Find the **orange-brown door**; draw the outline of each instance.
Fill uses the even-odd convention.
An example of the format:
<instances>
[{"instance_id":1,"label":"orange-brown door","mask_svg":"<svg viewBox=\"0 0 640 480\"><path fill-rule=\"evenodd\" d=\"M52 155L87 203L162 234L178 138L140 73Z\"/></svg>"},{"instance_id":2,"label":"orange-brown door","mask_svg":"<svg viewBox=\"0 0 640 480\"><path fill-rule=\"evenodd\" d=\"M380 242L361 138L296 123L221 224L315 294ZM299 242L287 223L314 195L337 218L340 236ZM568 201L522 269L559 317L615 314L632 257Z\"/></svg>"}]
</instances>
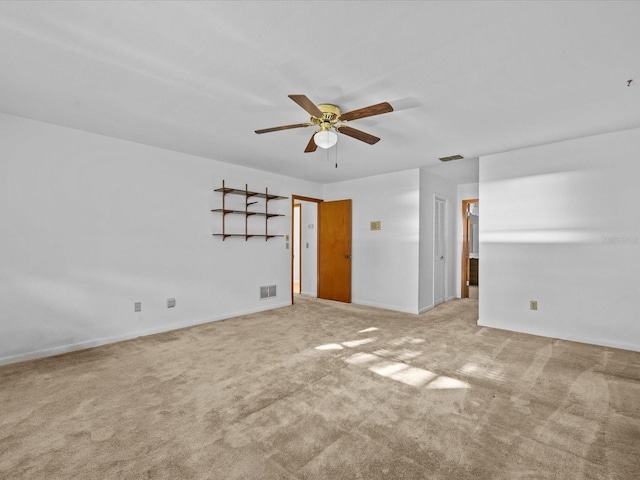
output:
<instances>
[{"instance_id":1,"label":"orange-brown door","mask_svg":"<svg viewBox=\"0 0 640 480\"><path fill-rule=\"evenodd\" d=\"M351 303L351 200L340 200L338 201L323 202L318 204L318 298L334 300Z\"/></svg>"}]
</instances>

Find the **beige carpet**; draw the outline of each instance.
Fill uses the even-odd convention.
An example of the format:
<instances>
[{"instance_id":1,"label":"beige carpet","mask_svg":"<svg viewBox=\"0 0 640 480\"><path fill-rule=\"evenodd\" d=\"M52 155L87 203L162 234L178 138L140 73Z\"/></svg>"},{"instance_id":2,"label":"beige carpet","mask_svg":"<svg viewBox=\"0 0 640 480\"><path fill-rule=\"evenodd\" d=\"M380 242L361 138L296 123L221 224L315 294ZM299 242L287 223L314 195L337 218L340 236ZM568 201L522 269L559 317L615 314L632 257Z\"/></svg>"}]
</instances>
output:
<instances>
[{"instance_id":1,"label":"beige carpet","mask_svg":"<svg viewBox=\"0 0 640 480\"><path fill-rule=\"evenodd\" d=\"M640 474L640 354L477 327L477 300L454 300L418 317L364 307L300 298L295 306L60 356L0 368L0 479L308 479L637 479Z\"/></svg>"}]
</instances>

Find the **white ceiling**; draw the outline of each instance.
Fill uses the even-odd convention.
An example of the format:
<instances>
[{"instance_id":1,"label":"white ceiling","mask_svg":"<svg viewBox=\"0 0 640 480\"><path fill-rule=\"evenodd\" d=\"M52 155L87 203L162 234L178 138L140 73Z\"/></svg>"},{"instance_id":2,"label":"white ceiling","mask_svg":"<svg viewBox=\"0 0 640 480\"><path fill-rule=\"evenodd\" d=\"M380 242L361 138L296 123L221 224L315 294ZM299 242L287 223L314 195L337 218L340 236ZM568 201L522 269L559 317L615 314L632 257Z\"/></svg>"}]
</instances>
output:
<instances>
[{"instance_id":1,"label":"white ceiling","mask_svg":"<svg viewBox=\"0 0 640 480\"><path fill-rule=\"evenodd\" d=\"M16 2L4 1L0 3L0 111L16 115L322 183L326 183L418 167L432 167L440 175L462 184L477 181L478 156L544 143L640 126L640 2L420 2L414 1L284 2ZM334 103L346 111L389 100L396 112L353 121L351 126L383 138L373 147L341 134L338 144L338 169L334 168L336 150L302 153L314 130L307 128L256 135L254 129L309 121L309 115L286 96L303 93L316 103ZM462 153L466 160L443 165L437 157Z\"/></svg>"}]
</instances>

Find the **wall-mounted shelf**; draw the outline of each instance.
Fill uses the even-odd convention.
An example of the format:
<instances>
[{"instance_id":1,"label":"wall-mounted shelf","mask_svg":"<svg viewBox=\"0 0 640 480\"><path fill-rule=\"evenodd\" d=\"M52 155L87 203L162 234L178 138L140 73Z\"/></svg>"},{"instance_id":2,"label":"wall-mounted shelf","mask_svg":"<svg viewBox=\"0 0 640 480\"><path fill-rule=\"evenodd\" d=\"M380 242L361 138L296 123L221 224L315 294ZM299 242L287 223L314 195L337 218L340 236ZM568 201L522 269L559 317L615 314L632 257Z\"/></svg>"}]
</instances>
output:
<instances>
[{"instance_id":1,"label":"wall-mounted shelf","mask_svg":"<svg viewBox=\"0 0 640 480\"><path fill-rule=\"evenodd\" d=\"M268 234L268 222L270 218L284 216L283 214L271 213L268 210L269 201L287 199L288 197L270 194L266 188L264 192L248 191L248 185L245 185L245 189L230 188L225 186L225 182L223 179L222 187L214 190L216 192L222 193L222 208L212 209L212 212L222 213L222 233L212 235L217 236L221 236L223 240L229 237L244 237L245 241L252 237L258 237L267 239L284 236ZM226 216L230 214L235 215L241 215L245 217L244 228L244 233L226 233ZM249 233L248 218L254 216L265 218L264 229L264 234ZM226 208L226 196L230 194L244 196L244 210ZM264 210L256 211L248 210L252 206L259 202L250 202L251 198L265 199Z\"/></svg>"}]
</instances>

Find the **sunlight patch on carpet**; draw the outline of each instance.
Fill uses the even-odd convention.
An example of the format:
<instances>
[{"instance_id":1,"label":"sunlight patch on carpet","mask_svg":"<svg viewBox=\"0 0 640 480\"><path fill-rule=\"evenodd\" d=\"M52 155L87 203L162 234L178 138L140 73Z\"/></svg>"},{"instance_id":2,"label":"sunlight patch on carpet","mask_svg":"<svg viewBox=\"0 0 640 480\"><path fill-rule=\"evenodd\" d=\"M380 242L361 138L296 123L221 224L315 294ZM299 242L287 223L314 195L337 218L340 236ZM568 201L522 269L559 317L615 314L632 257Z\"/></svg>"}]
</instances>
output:
<instances>
[{"instance_id":1,"label":"sunlight patch on carpet","mask_svg":"<svg viewBox=\"0 0 640 480\"><path fill-rule=\"evenodd\" d=\"M466 382L449 377L444 376L440 376L426 386L427 389L463 389L470 388L470 385Z\"/></svg>"},{"instance_id":2,"label":"sunlight patch on carpet","mask_svg":"<svg viewBox=\"0 0 640 480\"><path fill-rule=\"evenodd\" d=\"M367 344L375 341L377 339L373 338L365 338L365 339L350 341L344 342L341 344L347 347L354 347Z\"/></svg>"},{"instance_id":3,"label":"sunlight patch on carpet","mask_svg":"<svg viewBox=\"0 0 640 480\"><path fill-rule=\"evenodd\" d=\"M375 331L380 330L376 327L369 327L371 328L367 328L360 331L357 333L366 333Z\"/></svg>"},{"instance_id":4,"label":"sunlight patch on carpet","mask_svg":"<svg viewBox=\"0 0 640 480\"><path fill-rule=\"evenodd\" d=\"M408 344L412 345L419 344L426 342L426 340L418 338L410 337L400 337L402 338L391 340L389 343L390 345L395 346L399 346Z\"/></svg>"},{"instance_id":5,"label":"sunlight patch on carpet","mask_svg":"<svg viewBox=\"0 0 640 480\"><path fill-rule=\"evenodd\" d=\"M411 360L423 354L419 351L405 349L397 350L380 349L373 352L376 356L377 355L388 358L392 358L394 360L403 362L406 361Z\"/></svg>"},{"instance_id":6,"label":"sunlight patch on carpet","mask_svg":"<svg viewBox=\"0 0 640 480\"><path fill-rule=\"evenodd\" d=\"M485 378L503 382L503 372L501 368L492 367L485 364L473 361L475 362L470 362L457 369L457 372L465 376L472 376L478 378Z\"/></svg>"},{"instance_id":7,"label":"sunlight patch on carpet","mask_svg":"<svg viewBox=\"0 0 640 480\"><path fill-rule=\"evenodd\" d=\"M338 344L333 343L335 344L327 344L315 347L316 350L341 350L345 348Z\"/></svg>"},{"instance_id":8,"label":"sunlight patch on carpet","mask_svg":"<svg viewBox=\"0 0 640 480\"><path fill-rule=\"evenodd\" d=\"M358 365L360 364L369 363L381 360L379 357L373 354L358 352L343 360L347 363Z\"/></svg>"},{"instance_id":9,"label":"sunlight patch on carpet","mask_svg":"<svg viewBox=\"0 0 640 480\"><path fill-rule=\"evenodd\" d=\"M435 373L429 370L416 367L406 363L422 355L422 351L405 348L379 348L372 353L366 352L357 352L345 357L339 354L344 362L348 364L364 367L374 374L414 387L423 387L434 390L459 389L472 388L469 383L453 378ZM344 347L353 348L373 343L378 339L370 337L362 339L322 345L314 348L318 350L344 350ZM405 345L416 345L426 342L426 340L408 336L391 340L387 343L393 347L399 347ZM478 369L474 364L463 367L465 375L471 375ZM369 332L376 330L375 326L357 333Z\"/></svg>"}]
</instances>

